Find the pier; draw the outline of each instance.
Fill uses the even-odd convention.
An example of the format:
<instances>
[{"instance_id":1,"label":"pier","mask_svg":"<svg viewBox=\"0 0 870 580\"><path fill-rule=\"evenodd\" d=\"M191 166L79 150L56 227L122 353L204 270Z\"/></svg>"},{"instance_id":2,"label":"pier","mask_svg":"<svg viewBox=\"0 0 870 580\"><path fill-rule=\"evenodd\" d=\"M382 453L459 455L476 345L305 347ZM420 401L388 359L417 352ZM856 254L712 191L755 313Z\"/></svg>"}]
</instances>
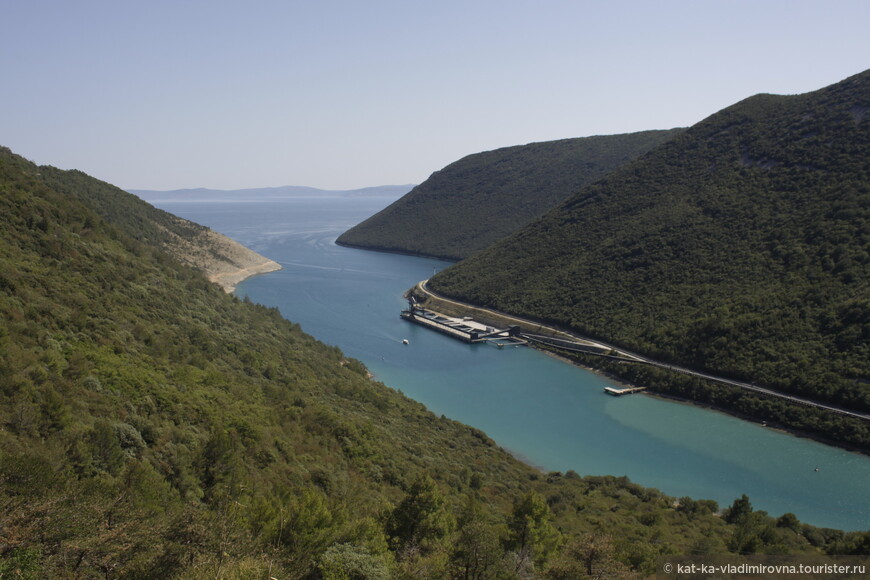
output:
<instances>
[{"instance_id":1,"label":"pier","mask_svg":"<svg viewBox=\"0 0 870 580\"><path fill-rule=\"evenodd\" d=\"M645 391L647 387L629 387L621 388L609 387L605 387L604 392L610 395L615 396L619 396L631 394Z\"/></svg>"},{"instance_id":2,"label":"pier","mask_svg":"<svg viewBox=\"0 0 870 580\"><path fill-rule=\"evenodd\" d=\"M481 343L488 342L494 344L500 348L507 344L524 345L529 344L520 337L520 330L517 326L501 329L489 326L476 321L469 317L452 317L433 311L418 306L412 296L409 300L409 307L401 312L400 316L407 321L417 324L467 343Z\"/></svg>"}]
</instances>

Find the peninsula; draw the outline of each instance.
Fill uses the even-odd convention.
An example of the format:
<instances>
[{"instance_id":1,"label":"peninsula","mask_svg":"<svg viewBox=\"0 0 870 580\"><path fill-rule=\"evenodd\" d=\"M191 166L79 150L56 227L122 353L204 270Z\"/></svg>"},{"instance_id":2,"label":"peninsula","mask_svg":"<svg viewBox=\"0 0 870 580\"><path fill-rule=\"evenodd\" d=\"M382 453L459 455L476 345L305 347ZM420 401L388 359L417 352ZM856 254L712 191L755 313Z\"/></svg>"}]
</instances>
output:
<instances>
[{"instance_id":1,"label":"peninsula","mask_svg":"<svg viewBox=\"0 0 870 580\"><path fill-rule=\"evenodd\" d=\"M208 279L221 287L227 293L233 292L237 284L247 278L281 269L280 264L259 254L224 235L207 228L198 228L191 237L183 237L170 229L166 230L169 241L166 245L168 252L181 261L203 272ZM192 222L173 216L175 220L186 223L181 225L186 226Z\"/></svg>"}]
</instances>

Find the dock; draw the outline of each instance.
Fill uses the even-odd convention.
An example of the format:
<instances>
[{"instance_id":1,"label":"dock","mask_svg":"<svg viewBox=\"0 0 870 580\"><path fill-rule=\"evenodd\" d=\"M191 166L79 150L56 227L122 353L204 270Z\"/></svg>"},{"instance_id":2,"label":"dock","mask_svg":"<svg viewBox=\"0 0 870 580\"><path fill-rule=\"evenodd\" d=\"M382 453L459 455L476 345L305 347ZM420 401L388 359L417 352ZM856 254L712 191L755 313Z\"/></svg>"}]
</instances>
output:
<instances>
[{"instance_id":1,"label":"dock","mask_svg":"<svg viewBox=\"0 0 870 580\"><path fill-rule=\"evenodd\" d=\"M621 388L609 387L605 387L604 392L610 395L615 396L619 396L631 394L645 391L647 387L629 387Z\"/></svg>"},{"instance_id":2,"label":"dock","mask_svg":"<svg viewBox=\"0 0 870 580\"><path fill-rule=\"evenodd\" d=\"M494 344L500 348L507 344L524 345L529 344L520 337L520 328L515 326L504 329L495 328L476 321L469 317L452 317L420 307L413 300L409 300L409 308L402 311L400 316L407 321L417 324L467 343L483 343L488 342Z\"/></svg>"}]
</instances>

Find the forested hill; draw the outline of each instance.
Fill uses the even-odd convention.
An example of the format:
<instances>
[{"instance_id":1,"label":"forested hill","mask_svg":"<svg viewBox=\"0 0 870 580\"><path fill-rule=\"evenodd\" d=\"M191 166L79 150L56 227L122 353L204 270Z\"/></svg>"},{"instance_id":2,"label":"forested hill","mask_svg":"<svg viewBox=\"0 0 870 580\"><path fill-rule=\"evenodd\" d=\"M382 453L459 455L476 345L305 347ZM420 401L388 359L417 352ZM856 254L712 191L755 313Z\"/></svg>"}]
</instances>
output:
<instances>
[{"instance_id":1,"label":"forested hill","mask_svg":"<svg viewBox=\"0 0 870 580\"><path fill-rule=\"evenodd\" d=\"M870 70L815 92L793 96L756 95L710 116L641 159L615 171L510 238L436 275L430 287L455 298L553 322L649 355L863 411L870 410L870 160ZM709 398L700 385L683 386L683 395ZM842 432L835 436L867 438L866 424L862 434Z\"/></svg>"},{"instance_id":2,"label":"forested hill","mask_svg":"<svg viewBox=\"0 0 870 580\"><path fill-rule=\"evenodd\" d=\"M232 290L235 283L251 275L281 269L279 264L204 226L186 220L154 207L135 196L77 170L65 171L49 166L33 168L46 184L58 192L87 204L109 223L117 227L133 238L169 254L178 260L204 272L208 278L228 291Z\"/></svg>"},{"instance_id":3,"label":"forested hill","mask_svg":"<svg viewBox=\"0 0 870 580\"><path fill-rule=\"evenodd\" d=\"M129 198L94 195L100 188L81 172L46 171L0 147L0 561L0 578L213 578L390 579L469 577L484 578L581 578L589 568L611 579L653 574L662 554L725 552L818 553L822 551L861 553L870 548L870 533L845 533L804 526L790 513L774 519L741 498L718 518L715 502L671 498L616 477L581 477L572 472L543 474L515 460L477 430L433 414L401 394L369 379L364 366L306 335L273 310L236 299L160 249L160 242L139 230Z\"/></svg>"},{"instance_id":4,"label":"forested hill","mask_svg":"<svg viewBox=\"0 0 870 580\"><path fill-rule=\"evenodd\" d=\"M613 169L639 156L677 134L679 130L661 130L619 135L586 137L516 146L470 155L445 167L385 209L341 235L336 242L342 245L430 256L453 260L461 259L492 244L545 213L578 191L581 187L594 181Z\"/></svg>"}]
</instances>

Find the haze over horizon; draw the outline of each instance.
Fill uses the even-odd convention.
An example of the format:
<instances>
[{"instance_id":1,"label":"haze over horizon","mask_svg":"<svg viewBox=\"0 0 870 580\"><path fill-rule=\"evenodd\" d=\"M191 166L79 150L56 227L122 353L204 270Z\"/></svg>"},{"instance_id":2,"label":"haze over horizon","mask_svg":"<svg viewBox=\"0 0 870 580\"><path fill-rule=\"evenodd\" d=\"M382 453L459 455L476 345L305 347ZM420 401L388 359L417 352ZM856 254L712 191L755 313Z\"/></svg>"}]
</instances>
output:
<instances>
[{"instance_id":1,"label":"haze over horizon","mask_svg":"<svg viewBox=\"0 0 870 580\"><path fill-rule=\"evenodd\" d=\"M126 189L247 188L298 185L333 190L422 182L434 171L470 153L530 142L691 125L725 107L757 93L796 94L818 89L865 70L870 46L865 29L870 17L870 3L863 1L687 1L590 3L548 0L533 2L442 2L430 5L382 0L366 3L330 0L316 3L261 1L242 5L225 1L133 4L91 0L73 4L52 0L36 0L7 6L0 29L0 59L6 90L1 93L0 144L38 163L78 169Z\"/></svg>"}]
</instances>

